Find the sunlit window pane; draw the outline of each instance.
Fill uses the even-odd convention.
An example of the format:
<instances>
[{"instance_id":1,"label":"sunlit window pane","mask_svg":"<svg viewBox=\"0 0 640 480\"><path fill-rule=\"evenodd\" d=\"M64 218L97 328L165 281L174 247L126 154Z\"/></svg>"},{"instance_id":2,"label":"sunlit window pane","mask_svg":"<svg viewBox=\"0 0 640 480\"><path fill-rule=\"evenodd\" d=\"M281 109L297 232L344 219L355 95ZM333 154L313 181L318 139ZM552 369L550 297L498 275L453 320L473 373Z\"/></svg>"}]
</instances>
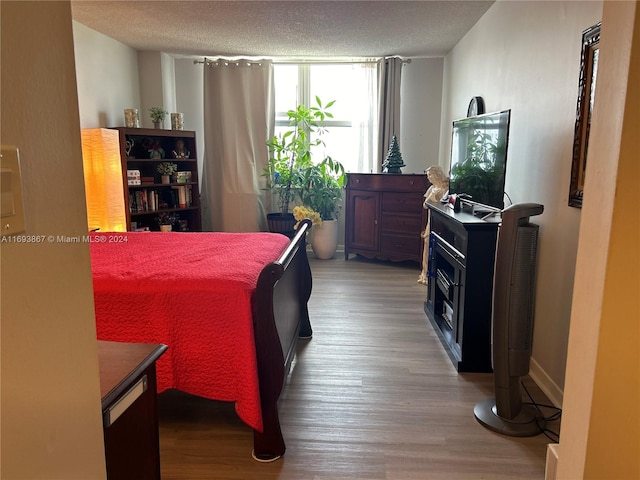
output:
<instances>
[{"instance_id":1,"label":"sunlit window pane","mask_svg":"<svg viewBox=\"0 0 640 480\"><path fill-rule=\"evenodd\" d=\"M349 119L350 113L358 106L354 105L357 77L354 73L354 66L347 64L342 65L311 65L310 86L310 95L312 104L315 105L315 97L318 96L325 104L332 100L336 100L330 111L334 115L334 119Z\"/></svg>"},{"instance_id":2,"label":"sunlit window pane","mask_svg":"<svg viewBox=\"0 0 640 480\"><path fill-rule=\"evenodd\" d=\"M317 162L328 155L342 163L349 172L372 172L375 159L375 147L377 140L377 72L375 64L352 64L274 65L276 98L276 134L283 133L288 130L287 110L295 108L300 103L310 106L316 106L316 95L325 104L331 101L336 101L329 111L334 116L327 121L328 132L324 136L326 147L315 147L312 151L312 159ZM299 74L304 68L309 70L309 76ZM299 92L306 92L307 97L301 96ZM298 81L309 82L299 86Z\"/></svg>"},{"instance_id":3,"label":"sunlit window pane","mask_svg":"<svg viewBox=\"0 0 640 480\"><path fill-rule=\"evenodd\" d=\"M298 65L275 65L274 72L274 78L276 94L275 97L275 104L276 118L281 117L286 120L286 111L296 108L298 91Z\"/></svg>"}]
</instances>

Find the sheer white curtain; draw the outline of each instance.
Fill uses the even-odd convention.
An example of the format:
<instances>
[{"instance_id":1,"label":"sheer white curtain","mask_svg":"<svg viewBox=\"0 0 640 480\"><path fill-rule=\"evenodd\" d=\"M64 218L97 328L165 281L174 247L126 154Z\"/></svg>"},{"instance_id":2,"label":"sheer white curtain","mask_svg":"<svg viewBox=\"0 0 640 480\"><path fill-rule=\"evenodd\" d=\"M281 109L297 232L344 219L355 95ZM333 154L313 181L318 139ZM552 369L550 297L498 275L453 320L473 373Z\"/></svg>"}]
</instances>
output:
<instances>
[{"instance_id":1,"label":"sheer white curtain","mask_svg":"<svg viewBox=\"0 0 640 480\"><path fill-rule=\"evenodd\" d=\"M357 65L357 83L359 87L353 93L354 101L358 107L352 110L352 121L354 138L353 143L358 146L357 151L357 166L350 170L354 172L375 173L380 171L381 162L377 161L380 156L378 149L378 113L377 82L378 65L374 63Z\"/></svg>"},{"instance_id":2,"label":"sheer white curtain","mask_svg":"<svg viewBox=\"0 0 640 480\"><path fill-rule=\"evenodd\" d=\"M387 153L394 134L400 138L400 95L401 73L403 61L400 57L391 57L380 60L379 77L379 133L379 153L380 157L378 161L381 166Z\"/></svg>"},{"instance_id":3,"label":"sheer white curtain","mask_svg":"<svg viewBox=\"0 0 640 480\"><path fill-rule=\"evenodd\" d=\"M203 167L203 224L205 230L235 232L242 232L266 230L266 215L262 173L268 158L268 149L265 142L273 130L274 100L273 66L270 60L253 61L241 60L207 60L204 69L204 131L205 157Z\"/></svg>"}]
</instances>

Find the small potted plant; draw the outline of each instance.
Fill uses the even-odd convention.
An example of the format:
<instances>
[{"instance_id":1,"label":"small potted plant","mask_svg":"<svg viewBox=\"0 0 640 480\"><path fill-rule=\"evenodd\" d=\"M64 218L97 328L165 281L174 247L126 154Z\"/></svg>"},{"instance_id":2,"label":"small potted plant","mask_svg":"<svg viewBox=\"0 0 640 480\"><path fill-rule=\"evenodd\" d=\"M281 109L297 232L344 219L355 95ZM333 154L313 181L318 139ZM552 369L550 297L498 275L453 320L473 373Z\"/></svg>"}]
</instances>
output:
<instances>
[{"instance_id":1,"label":"small potted plant","mask_svg":"<svg viewBox=\"0 0 640 480\"><path fill-rule=\"evenodd\" d=\"M155 129L161 129L163 126L164 119L168 113L164 108L160 107L153 107L149 109L149 110L152 121Z\"/></svg>"},{"instance_id":2,"label":"small potted plant","mask_svg":"<svg viewBox=\"0 0 640 480\"><path fill-rule=\"evenodd\" d=\"M179 216L174 213L164 212L159 215L156 218L157 223L159 224L160 230L165 232L168 231L172 231L172 227L179 221Z\"/></svg>"},{"instance_id":3,"label":"small potted plant","mask_svg":"<svg viewBox=\"0 0 640 480\"><path fill-rule=\"evenodd\" d=\"M176 163L170 162L162 162L157 165L157 170L161 177L161 184L170 184L170 177L176 172L178 167Z\"/></svg>"}]
</instances>

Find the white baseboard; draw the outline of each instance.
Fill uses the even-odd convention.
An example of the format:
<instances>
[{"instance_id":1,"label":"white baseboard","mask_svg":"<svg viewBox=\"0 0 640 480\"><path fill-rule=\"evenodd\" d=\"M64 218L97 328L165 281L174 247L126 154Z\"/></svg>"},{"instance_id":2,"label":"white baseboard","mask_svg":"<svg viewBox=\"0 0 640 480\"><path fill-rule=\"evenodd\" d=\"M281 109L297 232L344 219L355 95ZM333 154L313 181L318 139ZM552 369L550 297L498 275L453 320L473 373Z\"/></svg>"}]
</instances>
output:
<instances>
[{"instance_id":1,"label":"white baseboard","mask_svg":"<svg viewBox=\"0 0 640 480\"><path fill-rule=\"evenodd\" d=\"M555 384L549 376L533 358L531 358L529 375L538 386L542 390L555 407L562 408L563 398L563 390Z\"/></svg>"},{"instance_id":2,"label":"white baseboard","mask_svg":"<svg viewBox=\"0 0 640 480\"><path fill-rule=\"evenodd\" d=\"M559 444L555 443L553 444L548 444L547 447L546 457L545 474L545 480L556 480L557 472L557 466L559 454Z\"/></svg>"}]
</instances>

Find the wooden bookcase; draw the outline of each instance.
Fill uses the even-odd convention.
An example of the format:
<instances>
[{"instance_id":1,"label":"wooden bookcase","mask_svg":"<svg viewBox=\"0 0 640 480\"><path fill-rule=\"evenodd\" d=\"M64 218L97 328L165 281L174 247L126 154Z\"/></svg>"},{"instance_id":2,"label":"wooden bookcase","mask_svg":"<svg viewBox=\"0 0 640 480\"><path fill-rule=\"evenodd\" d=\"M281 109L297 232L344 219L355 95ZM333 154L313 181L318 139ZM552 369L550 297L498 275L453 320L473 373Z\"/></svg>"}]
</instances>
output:
<instances>
[{"instance_id":1,"label":"wooden bookcase","mask_svg":"<svg viewBox=\"0 0 640 480\"><path fill-rule=\"evenodd\" d=\"M175 214L178 218L178 223L172 227L174 231L202 231L196 147L196 136L194 131L116 127L120 134L120 153L121 157L125 207L128 230L146 228L153 231L159 230L157 219L161 213ZM163 184L156 167L162 162L172 162L178 164L178 172L189 172L181 174L181 178L172 178L169 184ZM188 158L174 158L173 153L179 140L183 140L185 149L189 152ZM140 171L140 185L129 185L127 171ZM159 146L164 151L164 158L152 158L150 153L151 145Z\"/></svg>"},{"instance_id":2,"label":"wooden bookcase","mask_svg":"<svg viewBox=\"0 0 640 480\"><path fill-rule=\"evenodd\" d=\"M409 174L358 174L348 174L345 209L345 260L348 260L350 254L357 254L369 258L396 261L412 260L419 263L422 261L422 242L421 233L426 223L426 212L423 207L424 195L430 184L425 175Z\"/></svg>"}]
</instances>

